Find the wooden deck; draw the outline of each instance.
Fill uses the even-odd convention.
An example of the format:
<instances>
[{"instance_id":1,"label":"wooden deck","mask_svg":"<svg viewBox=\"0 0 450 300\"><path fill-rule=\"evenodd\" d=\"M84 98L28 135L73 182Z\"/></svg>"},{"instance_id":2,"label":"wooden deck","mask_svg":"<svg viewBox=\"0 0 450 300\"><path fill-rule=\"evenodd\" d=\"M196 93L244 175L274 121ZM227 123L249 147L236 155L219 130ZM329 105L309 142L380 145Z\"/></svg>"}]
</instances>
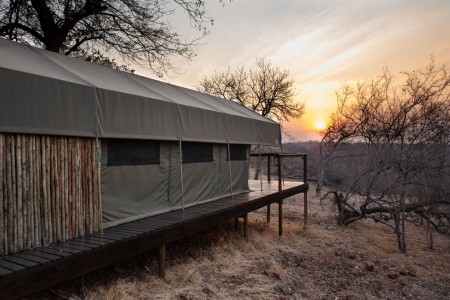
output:
<instances>
[{"instance_id":1,"label":"wooden deck","mask_svg":"<svg viewBox=\"0 0 450 300\"><path fill-rule=\"evenodd\" d=\"M249 181L251 192L230 197L187 208L184 212L180 210L146 218L129 223L107 228L103 232L43 247L6 256L0 258L0 299L9 299L18 298L112 264L154 248L164 249L165 244L206 229L237 217L245 216L249 213L272 203L280 203L285 198L308 191L308 184L300 182L285 182L283 190L279 191L278 182L263 182L263 191L259 181Z\"/></svg>"}]
</instances>

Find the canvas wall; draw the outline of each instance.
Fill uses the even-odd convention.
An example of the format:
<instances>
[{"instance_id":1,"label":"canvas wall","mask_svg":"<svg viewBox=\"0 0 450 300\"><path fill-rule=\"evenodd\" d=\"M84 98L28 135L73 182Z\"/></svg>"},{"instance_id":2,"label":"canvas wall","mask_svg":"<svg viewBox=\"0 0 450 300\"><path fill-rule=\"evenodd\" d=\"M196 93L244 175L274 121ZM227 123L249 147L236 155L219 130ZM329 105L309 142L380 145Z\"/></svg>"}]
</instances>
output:
<instances>
[{"instance_id":1,"label":"canvas wall","mask_svg":"<svg viewBox=\"0 0 450 300\"><path fill-rule=\"evenodd\" d=\"M248 191L249 146L245 146L245 160L228 160L228 146L224 144L209 144L212 151L212 157L206 161L194 162L189 160L189 155L183 155L184 164L180 163L181 159L179 142L159 141L159 162L143 164L138 162L133 165L112 165L108 163L108 140L102 140L102 161L101 180L103 215L103 225L107 227L153 215L180 209L221 198ZM187 143L182 143L181 148L187 148ZM230 168L231 170L232 185L230 185Z\"/></svg>"}]
</instances>

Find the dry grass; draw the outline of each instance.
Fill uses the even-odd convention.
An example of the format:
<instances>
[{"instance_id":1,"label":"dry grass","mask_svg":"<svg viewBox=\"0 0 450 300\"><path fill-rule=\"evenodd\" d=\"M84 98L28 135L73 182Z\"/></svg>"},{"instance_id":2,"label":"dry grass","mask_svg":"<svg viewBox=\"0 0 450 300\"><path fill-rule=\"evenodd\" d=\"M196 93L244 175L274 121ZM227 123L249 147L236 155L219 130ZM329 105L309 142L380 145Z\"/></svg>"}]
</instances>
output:
<instances>
[{"instance_id":1,"label":"dry grass","mask_svg":"<svg viewBox=\"0 0 450 300\"><path fill-rule=\"evenodd\" d=\"M302 227L303 196L287 199L283 207L285 219L284 237L278 238L276 205L273 209L272 223L266 224L264 208L250 215L249 240L245 242L241 231L235 231L231 222L169 245L167 277L163 279L157 278L157 252L150 252L32 296L31 299L51 299L58 298L81 299L428 299L447 299L450 295L450 245L448 236L435 233L435 251L428 250L424 228L408 225L408 254L401 254L397 249L396 238L392 231L385 226L368 221L357 222L347 227L337 227L331 205L322 211L317 198L310 194L310 224L305 231ZM368 270L373 265L373 271Z\"/></svg>"}]
</instances>

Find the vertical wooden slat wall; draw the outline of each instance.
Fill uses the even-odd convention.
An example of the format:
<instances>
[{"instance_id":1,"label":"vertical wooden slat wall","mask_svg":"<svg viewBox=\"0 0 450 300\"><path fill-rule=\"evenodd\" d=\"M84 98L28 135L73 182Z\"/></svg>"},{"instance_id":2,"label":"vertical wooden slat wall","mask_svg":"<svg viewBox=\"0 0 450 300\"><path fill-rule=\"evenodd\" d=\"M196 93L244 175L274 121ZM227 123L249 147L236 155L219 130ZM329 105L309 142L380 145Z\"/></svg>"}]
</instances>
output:
<instances>
[{"instance_id":1,"label":"vertical wooden slat wall","mask_svg":"<svg viewBox=\"0 0 450 300\"><path fill-rule=\"evenodd\" d=\"M0 133L0 256L57 242L99 231L101 227L99 172L95 139L67 137L12 134Z\"/></svg>"}]
</instances>

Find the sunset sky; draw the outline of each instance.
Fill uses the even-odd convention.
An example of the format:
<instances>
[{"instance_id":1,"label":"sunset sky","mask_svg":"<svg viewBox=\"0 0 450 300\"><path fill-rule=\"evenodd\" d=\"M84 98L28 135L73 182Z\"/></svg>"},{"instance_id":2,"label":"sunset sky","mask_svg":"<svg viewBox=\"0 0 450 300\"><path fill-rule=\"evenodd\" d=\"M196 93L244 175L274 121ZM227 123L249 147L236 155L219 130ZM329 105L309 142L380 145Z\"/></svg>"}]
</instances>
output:
<instances>
[{"instance_id":1,"label":"sunset sky","mask_svg":"<svg viewBox=\"0 0 450 300\"><path fill-rule=\"evenodd\" d=\"M212 75L215 70L222 71L244 65L248 68L252 68L256 57L264 57L270 59L274 65L289 70L298 92L297 99L306 103L307 111L302 120L293 120L285 124L285 130L297 140L308 140L321 138L314 126L318 122L326 122L328 115L334 111L336 103L335 93L344 81L351 82L377 76L387 66L394 73L422 68L430 62L430 56L434 56L436 63L450 65L450 0L277 0L234 0L230 2L224 0L225 6L214 0L209 0L207 6L208 13L214 18L214 26L210 26L210 34L201 40L196 52L198 56L191 63L183 59L174 59L177 72L171 72L164 80L171 83L195 89L203 75ZM186 16L180 11L171 16L171 23L176 26L179 32L191 39L197 37L198 33L192 28ZM137 73L146 76L151 76L148 71L138 70Z\"/></svg>"}]
</instances>

